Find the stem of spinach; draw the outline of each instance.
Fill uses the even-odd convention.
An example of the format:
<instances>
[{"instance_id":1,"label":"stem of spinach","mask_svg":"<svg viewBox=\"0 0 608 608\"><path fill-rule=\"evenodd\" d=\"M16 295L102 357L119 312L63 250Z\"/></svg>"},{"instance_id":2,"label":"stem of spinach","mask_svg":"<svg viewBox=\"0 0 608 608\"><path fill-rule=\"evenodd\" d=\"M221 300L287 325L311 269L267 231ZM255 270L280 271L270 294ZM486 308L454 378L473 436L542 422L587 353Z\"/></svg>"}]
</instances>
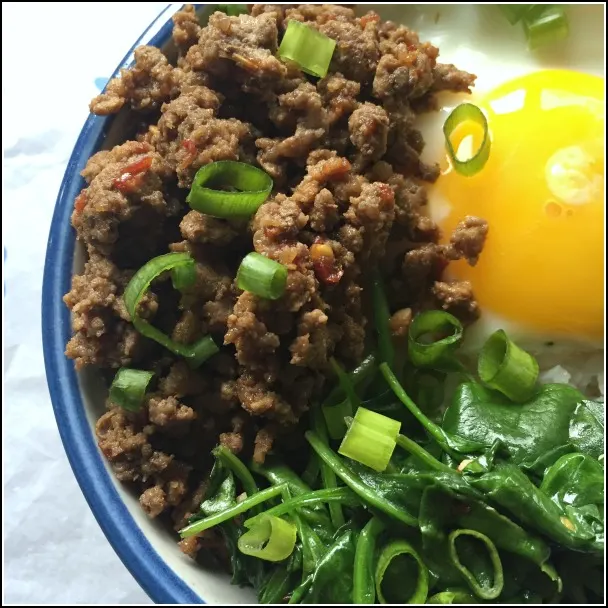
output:
<instances>
[{"instance_id":1,"label":"stem of spinach","mask_svg":"<svg viewBox=\"0 0 608 608\"><path fill-rule=\"evenodd\" d=\"M356 547L353 578L353 604L376 604L376 591L374 577L374 565L376 542L378 535L384 530L385 526L383 522L375 516L370 519L361 532L358 539Z\"/></svg>"},{"instance_id":2,"label":"stem of spinach","mask_svg":"<svg viewBox=\"0 0 608 608\"><path fill-rule=\"evenodd\" d=\"M399 434L396 439L396 443L402 448L419 459L430 468L434 470L448 472L453 474L457 472L447 465L438 460L422 447L414 441L403 435Z\"/></svg>"},{"instance_id":3,"label":"stem of spinach","mask_svg":"<svg viewBox=\"0 0 608 608\"><path fill-rule=\"evenodd\" d=\"M376 331L378 336L378 344L380 355L382 360L392 367L395 357L395 351L392 339L389 324L390 316L390 311L387 300L383 281L380 273L376 271L373 276L372 287L373 311Z\"/></svg>"},{"instance_id":4,"label":"stem of spinach","mask_svg":"<svg viewBox=\"0 0 608 608\"><path fill-rule=\"evenodd\" d=\"M248 497L252 496L259 491L256 483L248 468L246 466L239 458L223 445L218 445L211 453L228 469L230 469L241 482Z\"/></svg>"}]
</instances>

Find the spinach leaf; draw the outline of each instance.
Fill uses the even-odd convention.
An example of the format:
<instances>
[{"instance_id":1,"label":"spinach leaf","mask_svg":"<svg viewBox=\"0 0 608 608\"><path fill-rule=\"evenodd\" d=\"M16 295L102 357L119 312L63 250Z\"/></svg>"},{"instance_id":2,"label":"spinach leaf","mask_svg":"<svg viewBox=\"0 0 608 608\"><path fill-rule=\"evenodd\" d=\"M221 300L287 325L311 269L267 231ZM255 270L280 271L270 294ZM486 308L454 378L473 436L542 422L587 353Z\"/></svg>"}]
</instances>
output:
<instances>
[{"instance_id":1,"label":"spinach leaf","mask_svg":"<svg viewBox=\"0 0 608 608\"><path fill-rule=\"evenodd\" d=\"M245 555L238 550L238 540L245 530L232 521L221 524L218 528L223 536L230 559L232 576L231 583L240 586L252 586L256 591L260 591L266 577L265 562L257 558Z\"/></svg>"},{"instance_id":2,"label":"spinach leaf","mask_svg":"<svg viewBox=\"0 0 608 608\"><path fill-rule=\"evenodd\" d=\"M574 453L563 456L552 466L546 472L540 488L545 493L557 504L563 508L569 505L580 507L587 505L596 505L603 510L604 500L604 469L598 461L581 453Z\"/></svg>"},{"instance_id":3,"label":"spinach leaf","mask_svg":"<svg viewBox=\"0 0 608 608\"><path fill-rule=\"evenodd\" d=\"M236 504L236 485L233 473L228 471L225 478L221 483L215 494L206 499L201 505L201 512L206 516L214 515L224 511Z\"/></svg>"},{"instance_id":4,"label":"spinach leaf","mask_svg":"<svg viewBox=\"0 0 608 608\"><path fill-rule=\"evenodd\" d=\"M275 565L275 569L264 583L258 597L259 603L264 604L276 604L283 603L284 598L288 595L297 583L302 565L302 557L301 550L296 546L294 551L285 563Z\"/></svg>"},{"instance_id":5,"label":"spinach leaf","mask_svg":"<svg viewBox=\"0 0 608 608\"><path fill-rule=\"evenodd\" d=\"M357 533L353 530L347 530L341 533L333 544L318 563L308 585L308 590L302 598L300 603L325 604L343 604L351 597L353 584L353 570Z\"/></svg>"},{"instance_id":6,"label":"spinach leaf","mask_svg":"<svg viewBox=\"0 0 608 608\"><path fill-rule=\"evenodd\" d=\"M505 397L478 384L469 382L459 386L444 417L443 426L444 430L467 440L480 443L487 447L491 446L496 440L500 440L515 464L530 465L552 450L569 444L570 421L582 397L579 391L567 385L553 384L544 385L526 404L514 404Z\"/></svg>"},{"instance_id":7,"label":"spinach leaf","mask_svg":"<svg viewBox=\"0 0 608 608\"><path fill-rule=\"evenodd\" d=\"M593 458L598 459L604 452L605 425L604 423L605 411L605 404L597 401L584 400L577 405L570 422L569 433L571 443L581 452L588 455Z\"/></svg>"},{"instance_id":8,"label":"spinach leaf","mask_svg":"<svg viewBox=\"0 0 608 608\"><path fill-rule=\"evenodd\" d=\"M530 528L538 531L565 547L577 550L594 552L603 551L603 526L598 526L595 518L598 508L582 511L588 508L574 509L569 506L564 510L552 501L550 497L536 487L517 466L507 463L499 463L493 470L478 477L469 477L469 483L474 487L484 492L489 499L513 515L516 519Z\"/></svg>"}]
</instances>

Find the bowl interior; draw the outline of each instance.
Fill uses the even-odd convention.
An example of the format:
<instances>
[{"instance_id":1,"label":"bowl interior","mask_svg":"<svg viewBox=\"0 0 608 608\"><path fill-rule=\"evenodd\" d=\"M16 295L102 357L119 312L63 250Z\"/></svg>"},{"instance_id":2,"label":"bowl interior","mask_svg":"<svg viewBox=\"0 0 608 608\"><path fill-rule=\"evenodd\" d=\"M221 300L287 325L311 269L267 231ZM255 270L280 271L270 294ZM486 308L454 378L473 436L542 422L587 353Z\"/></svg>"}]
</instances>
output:
<instances>
[{"instance_id":1,"label":"bowl interior","mask_svg":"<svg viewBox=\"0 0 608 608\"><path fill-rule=\"evenodd\" d=\"M128 138L132 114L127 109L114 118L89 117L67 169L58 200L49 241L43 298L43 328L47 373L56 415L66 450L84 493L106 534L129 569L155 601L164 603L205 601L211 603L247 603L256 601L252 591L231 586L227 575L204 569L182 554L176 545L175 536L162 525L148 518L141 509L136 495L116 480L96 445L93 430L96 420L104 411L107 388L98 373L89 369L75 375L72 364L63 358L63 350L71 332L69 316L60 298L68 290L72 273L81 272L85 261L83 248L76 243L69 222L73 200L84 184L79 174L91 154L100 149L110 148ZM358 11L375 10L385 19L406 23L420 33L420 37L436 43L442 51L441 59L475 71L466 61L467 52L474 53L477 40L487 41L495 27L502 28L509 45L497 36L492 43L498 54L511 53L508 62L531 61L521 33L490 12L496 7L432 5L369 5L358 5ZM578 68L591 52L603 58L603 6L572 7L572 35L581 42L576 47L563 49L557 55L540 54L535 57L536 67L563 67ZM175 53L170 39L171 29L170 14L178 9L174 6L164 11L137 43L159 45L170 56ZM450 43L450 24L463 24L458 29L458 44ZM513 53L504 49L513 49L512 41L521 39L521 49ZM131 52L125 59L124 66L133 61Z\"/></svg>"}]
</instances>

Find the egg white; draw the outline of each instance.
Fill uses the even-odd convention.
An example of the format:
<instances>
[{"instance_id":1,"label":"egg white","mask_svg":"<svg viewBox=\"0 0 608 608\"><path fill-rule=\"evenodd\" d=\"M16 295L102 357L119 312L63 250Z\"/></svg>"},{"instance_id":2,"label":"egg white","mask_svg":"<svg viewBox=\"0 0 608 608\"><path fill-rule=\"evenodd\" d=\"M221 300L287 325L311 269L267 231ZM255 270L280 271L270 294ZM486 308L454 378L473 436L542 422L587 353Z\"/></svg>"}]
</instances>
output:
<instances>
[{"instance_id":1,"label":"egg white","mask_svg":"<svg viewBox=\"0 0 608 608\"><path fill-rule=\"evenodd\" d=\"M439 61L452 64L477 75L473 97L465 95L445 94L440 98L441 108L439 112L429 113L420 117L417 126L422 131L426 144L422 159L428 162L438 162L445 154L443 124L454 107L465 100L471 101L505 82L532 72L547 69L569 69L604 77L605 37L604 5L568 5L570 35L566 41L534 51L529 51L521 25L511 26L496 5L383 5L359 5L358 11L375 10L382 18L405 24L418 33L422 41L429 41L440 49ZM603 395L604 387L604 353L602 345L588 343L571 338L535 333L519 326L517 322L503 318L489 310L482 310L481 319L467 329L463 355L475 356L489 335L498 329L504 329L513 340L536 356L543 371L540 380L568 382L585 389L596 382ZM450 212L450 202L441 199L436 189L429 189L429 213L438 224Z\"/></svg>"}]
</instances>

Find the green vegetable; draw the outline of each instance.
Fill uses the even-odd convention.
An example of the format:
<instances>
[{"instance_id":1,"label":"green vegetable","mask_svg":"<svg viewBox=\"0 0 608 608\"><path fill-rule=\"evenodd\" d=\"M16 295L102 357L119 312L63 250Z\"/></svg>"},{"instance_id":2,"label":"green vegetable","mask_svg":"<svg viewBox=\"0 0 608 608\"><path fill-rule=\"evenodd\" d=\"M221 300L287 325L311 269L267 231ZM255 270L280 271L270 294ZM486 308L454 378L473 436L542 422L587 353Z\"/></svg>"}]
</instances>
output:
<instances>
[{"instance_id":1,"label":"green vegetable","mask_svg":"<svg viewBox=\"0 0 608 608\"><path fill-rule=\"evenodd\" d=\"M577 406L570 420L569 431L570 442L577 450L594 458L599 459L604 452L604 439L605 435L604 424L605 404L599 402L587 400L583 400Z\"/></svg>"},{"instance_id":2,"label":"green vegetable","mask_svg":"<svg viewBox=\"0 0 608 608\"><path fill-rule=\"evenodd\" d=\"M190 207L204 214L219 218L246 218L254 214L271 193L273 186L273 180L269 175L257 167L236 161L226 160L215 162L202 166L195 175L191 189L186 200Z\"/></svg>"},{"instance_id":3,"label":"green vegetable","mask_svg":"<svg viewBox=\"0 0 608 608\"><path fill-rule=\"evenodd\" d=\"M427 598L429 587L428 569L419 555L410 544L401 540L390 542L383 548L379 556L375 575L376 589L378 597L381 603L400 604L404 603L417 604L424 603Z\"/></svg>"},{"instance_id":4,"label":"green vegetable","mask_svg":"<svg viewBox=\"0 0 608 608\"><path fill-rule=\"evenodd\" d=\"M347 399L350 403L352 409L357 409L361 403L359 397L358 397L353 383L349 377L344 371L338 362L332 357L330 361L332 368L338 379L341 388Z\"/></svg>"},{"instance_id":5,"label":"green vegetable","mask_svg":"<svg viewBox=\"0 0 608 608\"><path fill-rule=\"evenodd\" d=\"M362 407L360 407L357 411L338 450L340 454L364 464L377 471L383 471L387 468L396 444L395 441L402 423Z\"/></svg>"},{"instance_id":6,"label":"green vegetable","mask_svg":"<svg viewBox=\"0 0 608 608\"><path fill-rule=\"evenodd\" d=\"M184 345L173 340L138 315L138 305L147 292L152 281L158 277L164 272L184 266L192 266L194 262L188 253L169 253L152 259L136 272L125 289L123 297L125 304L136 330L144 336L156 341L172 352L185 358L192 368L198 367L207 359L220 350L209 335L203 338L193 345Z\"/></svg>"},{"instance_id":7,"label":"green vegetable","mask_svg":"<svg viewBox=\"0 0 608 608\"><path fill-rule=\"evenodd\" d=\"M322 481L324 487L329 489L338 488L337 479L333 470L324 462L319 461ZM329 506L330 517L333 525L336 529L344 525L345 521L344 515L340 504L331 502ZM313 411L313 422L315 430L323 442L328 443L327 429L326 425L320 415L318 410Z\"/></svg>"},{"instance_id":8,"label":"green vegetable","mask_svg":"<svg viewBox=\"0 0 608 608\"><path fill-rule=\"evenodd\" d=\"M396 444L417 458L427 467L431 469L451 473L455 472L452 468L438 460L416 442L403 435L398 435L396 439Z\"/></svg>"},{"instance_id":9,"label":"green vegetable","mask_svg":"<svg viewBox=\"0 0 608 608\"><path fill-rule=\"evenodd\" d=\"M329 436L334 440L342 439L347 431L346 427L345 418L352 417L353 413L351 403L348 399L346 399L335 405L323 405L321 408L327 428Z\"/></svg>"},{"instance_id":10,"label":"green vegetable","mask_svg":"<svg viewBox=\"0 0 608 608\"><path fill-rule=\"evenodd\" d=\"M352 602L355 604L375 604L376 600L376 588L374 574L374 565L376 550L376 544L378 536L385 528L384 524L378 517L372 517L365 526L359 535L356 546L353 579L353 587Z\"/></svg>"},{"instance_id":11,"label":"green vegetable","mask_svg":"<svg viewBox=\"0 0 608 608\"><path fill-rule=\"evenodd\" d=\"M581 551L596 552L603 551L603 522L600 521L597 507L584 510L569 507L562 509L548 496L534 485L522 471L514 465L501 462L491 471L469 481L472 486L484 492L488 498L500 508L510 513L523 524L538 531L567 548Z\"/></svg>"},{"instance_id":12,"label":"green vegetable","mask_svg":"<svg viewBox=\"0 0 608 608\"><path fill-rule=\"evenodd\" d=\"M356 494L367 504L410 526L416 526L416 519L396 504L382 496L378 492L378 488L373 488L366 484L363 480L341 461L333 451L316 433L309 431L304 434L306 438L320 458L329 466L333 469L336 475Z\"/></svg>"},{"instance_id":13,"label":"green vegetable","mask_svg":"<svg viewBox=\"0 0 608 608\"><path fill-rule=\"evenodd\" d=\"M215 526L231 519L246 512L252 508L264 502L279 496L288 489L286 485L272 487L259 492L232 507L191 524L180 530L180 537L185 538L197 535L205 530Z\"/></svg>"},{"instance_id":14,"label":"green vegetable","mask_svg":"<svg viewBox=\"0 0 608 608\"><path fill-rule=\"evenodd\" d=\"M478 361L478 374L483 383L489 387L498 390L514 401L523 402L531 397L535 388L539 372L538 364L534 358L511 341L503 330L498 330L489 337L482 349Z\"/></svg>"},{"instance_id":15,"label":"green vegetable","mask_svg":"<svg viewBox=\"0 0 608 608\"><path fill-rule=\"evenodd\" d=\"M336 44L334 40L315 29L291 18L288 22L286 31L278 51L279 58L297 63L301 70L313 76L322 78L326 76Z\"/></svg>"},{"instance_id":16,"label":"green vegetable","mask_svg":"<svg viewBox=\"0 0 608 608\"><path fill-rule=\"evenodd\" d=\"M446 432L471 442L477 442L488 448L496 441L500 441L514 463L536 468L535 463L554 450L565 447L567 451L572 451L570 433L571 420L582 398L581 394L575 389L567 385L557 384L543 385L528 402L520 405L514 404L501 395L474 383L462 383L456 391L451 404L444 415L443 428ZM597 433L595 429L586 435L594 444Z\"/></svg>"},{"instance_id":17,"label":"green vegetable","mask_svg":"<svg viewBox=\"0 0 608 608\"><path fill-rule=\"evenodd\" d=\"M301 565L302 559L301 552L297 546L285 564L278 564L264 585L259 594L259 603L264 604L279 604L284 602L284 598L288 595L297 583L298 575Z\"/></svg>"},{"instance_id":18,"label":"green vegetable","mask_svg":"<svg viewBox=\"0 0 608 608\"><path fill-rule=\"evenodd\" d=\"M479 603L477 598L469 593L467 590L455 589L451 589L436 594L427 600L426 604L474 604Z\"/></svg>"},{"instance_id":19,"label":"green vegetable","mask_svg":"<svg viewBox=\"0 0 608 608\"><path fill-rule=\"evenodd\" d=\"M454 369L454 353L462 341L463 337L463 327L459 320L446 311L425 311L415 316L410 326L408 336L408 352L410 360L415 366Z\"/></svg>"},{"instance_id":20,"label":"green vegetable","mask_svg":"<svg viewBox=\"0 0 608 608\"><path fill-rule=\"evenodd\" d=\"M284 519L265 514L251 528L238 539L238 548L243 554L252 556L266 561L275 562L281 561L290 556L295 547L297 531L296 526Z\"/></svg>"},{"instance_id":21,"label":"green vegetable","mask_svg":"<svg viewBox=\"0 0 608 608\"><path fill-rule=\"evenodd\" d=\"M233 472L236 477L240 480L247 495L251 496L258 492L258 487L249 470L239 458L223 445L220 445L212 450L213 456L227 469Z\"/></svg>"},{"instance_id":22,"label":"green vegetable","mask_svg":"<svg viewBox=\"0 0 608 608\"><path fill-rule=\"evenodd\" d=\"M382 278L377 270L373 275L372 290L374 319L375 327L378 338L378 347L381 360L391 366L394 364L395 352L389 325L391 315Z\"/></svg>"},{"instance_id":23,"label":"green vegetable","mask_svg":"<svg viewBox=\"0 0 608 608\"><path fill-rule=\"evenodd\" d=\"M186 291L195 284L197 275L195 265L193 264L186 265L183 265L173 268L171 272L172 281L174 289L182 292Z\"/></svg>"},{"instance_id":24,"label":"green vegetable","mask_svg":"<svg viewBox=\"0 0 608 608\"><path fill-rule=\"evenodd\" d=\"M501 4L499 7L501 11L508 20L511 25L514 25L520 21L525 13L529 10L530 5L526 4L506 4L508 5Z\"/></svg>"},{"instance_id":25,"label":"green vegetable","mask_svg":"<svg viewBox=\"0 0 608 608\"><path fill-rule=\"evenodd\" d=\"M300 603L314 604L329 603L342 603L351 596L353 581L353 569L356 541L356 533L352 530L347 530L338 536L333 544L318 563L307 585L307 590Z\"/></svg>"},{"instance_id":26,"label":"green vegetable","mask_svg":"<svg viewBox=\"0 0 608 608\"><path fill-rule=\"evenodd\" d=\"M241 14L248 14L248 9L246 4L218 4L216 6L218 11L222 12L230 16L237 16Z\"/></svg>"},{"instance_id":27,"label":"green vegetable","mask_svg":"<svg viewBox=\"0 0 608 608\"><path fill-rule=\"evenodd\" d=\"M481 171L489 159L491 146L491 137L489 131L487 120L484 114L475 104L464 103L457 106L451 113L446 120L443 127L447 152L454 169L463 176L470 177ZM464 161L458 159L457 152L453 147L451 137L460 125L467 122L473 122L481 126L483 130L483 139L481 144L478 149L471 158Z\"/></svg>"},{"instance_id":28,"label":"green vegetable","mask_svg":"<svg viewBox=\"0 0 608 608\"><path fill-rule=\"evenodd\" d=\"M482 599L496 599L501 593L503 586L503 573L502 564L494 543L486 536L474 530L460 529L452 532L449 536L449 545L450 557L455 566L461 573L474 593Z\"/></svg>"},{"instance_id":29,"label":"green vegetable","mask_svg":"<svg viewBox=\"0 0 608 608\"><path fill-rule=\"evenodd\" d=\"M365 358L358 367L347 374L351 385L356 389L362 387L366 382L370 380L377 370L376 365L376 356L372 353ZM339 382L333 388L325 400L323 405L335 405L344 399L347 395L343 390L342 386Z\"/></svg>"},{"instance_id":30,"label":"green vegetable","mask_svg":"<svg viewBox=\"0 0 608 608\"><path fill-rule=\"evenodd\" d=\"M110 387L109 394L110 401L129 411L135 412L140 410L144 400L147 387L154 374L153 372L138 370L127 368L121 368L116 374Z\"/></svg>"},{"instance_id":31,"label":"green vegetable","mask_svg":"<svg viewBox=\"0 0 608 608\"><path fill-rule=\"evenodd\" d=\"M247 255L243 260L238 270L236 282L239 289L252 293L262 298L274 300L278 299L284 294L286 286L288 272L285 266L258 253L252 252Z\"/></svg>"},{"instance_id":32,"label":"green vegetable","mask_svg":"<svg viewBox=\"0 0 608 608\"><path fill-rule=\"evenodd\" d=\"M236 484L232 472L228 472L226 476L215 493L204 501L201 505L200 510L204 515L209 516L220 514L236 505Z\"/></svg>"},{"instance_id":33,"label":"green vegetable","mask_svg":"<svg viewBox=\"0 0 608 608\"><path fill-rule=\"evenodd\" d=\"M569 34L569 22L565 13L563 7L553 5L547 7L541 14L537 16L529 12L523 16L523 25L530 49L536 49L546 44L553 43L566 39Z\"/></svg>"}]
</instances>

